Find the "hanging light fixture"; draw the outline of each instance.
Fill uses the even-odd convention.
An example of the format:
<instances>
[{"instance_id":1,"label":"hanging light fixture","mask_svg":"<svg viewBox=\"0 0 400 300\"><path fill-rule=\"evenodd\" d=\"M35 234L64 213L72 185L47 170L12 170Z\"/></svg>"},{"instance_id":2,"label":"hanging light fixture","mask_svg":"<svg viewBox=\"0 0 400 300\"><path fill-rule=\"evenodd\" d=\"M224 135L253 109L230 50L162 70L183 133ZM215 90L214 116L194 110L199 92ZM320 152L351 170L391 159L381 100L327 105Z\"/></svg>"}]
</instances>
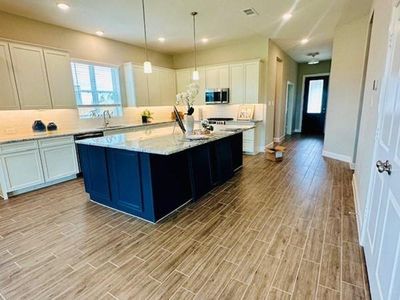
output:
<instances>
[{"instance_id":1,"label":"hanging light fixture","mask_svg":"<svg viewBox=\"0 0 400 300\"><path fill-rule=\"evenodd\" d=\"M312 53L309 53L308 56L312 57L310 61L307 63L310 65L318 64L319 62L318 58L315 57L320 54L318 53L320 52L316 52Z\"/></svg>"},{"instance_id":2,"label":"hanging light fixture","mask_svg":"<svg viewBox=\"0 0 400 300\"><path fill-rule=\"evenodd\" d=\"M142 0L142 4L143 20L144 30L145 48L145 59L146 59L144 63L144 73L148 74L151 73L152 73L152 65L148 58L147 41L147 35L146 24L145 9L144 0Z\"/></svg>"},{"instance_id":3,"label":"hanging light fixture","mask_svg":"<svg viewBox=\"0 0 400 300\"><path fill-rule=\"evenodd\" d=\"M193 20L193 35L194 53L194 70L192 75L192 79L193 81L197 81L200 79L199 72L197 69L197 54L196 35L196 15L199 13L195 12L193 12L191 13Z\"/></svg>"}]
</instances>

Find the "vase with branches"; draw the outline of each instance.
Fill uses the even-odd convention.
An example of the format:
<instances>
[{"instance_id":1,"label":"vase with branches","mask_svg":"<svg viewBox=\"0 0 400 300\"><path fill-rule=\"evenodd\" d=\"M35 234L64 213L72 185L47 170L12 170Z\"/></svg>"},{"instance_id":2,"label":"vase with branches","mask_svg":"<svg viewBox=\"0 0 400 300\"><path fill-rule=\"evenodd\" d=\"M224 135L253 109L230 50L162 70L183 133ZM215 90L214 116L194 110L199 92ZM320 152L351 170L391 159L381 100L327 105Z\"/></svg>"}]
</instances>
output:
<instances>
[{"instance_id":1,"label":"vase with branches","mask_svg":"<svg viewBox=\"0 0 400 300\"><path fill-rule=\"evenodd\" d=\"M186 123L186 129L188 133L192 133L193 131L194 123L193 112L194 114L194 109L193 104L194 106L195 99L199 92L199 85L195 83L191 83L191 84L187 86L187 90L176 95L176 104L179 105L185 105L186 107L185 119Z\"/></svg>"}]
</instances>

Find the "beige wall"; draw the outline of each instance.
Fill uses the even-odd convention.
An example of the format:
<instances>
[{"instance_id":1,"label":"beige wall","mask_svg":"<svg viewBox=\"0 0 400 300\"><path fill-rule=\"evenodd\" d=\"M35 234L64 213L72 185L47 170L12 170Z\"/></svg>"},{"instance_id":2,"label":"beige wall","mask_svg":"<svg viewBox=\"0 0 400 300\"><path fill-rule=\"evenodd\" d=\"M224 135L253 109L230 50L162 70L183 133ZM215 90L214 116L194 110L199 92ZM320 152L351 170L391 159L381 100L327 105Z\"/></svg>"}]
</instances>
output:
<instances>
[{"instance_id":1,"label":"beige wall","mask_svg":"<svg viewBox=\"0 0 400 300\"><path fill-rule=\"evenodd\" d=\"M351 162L354 154L357 131L357 124L359 112L366 48L369 17L365 17L352 22L341 27L336 30L333 45L333 50L327 113L325 133L324 150L324 155L338 158L345 161Z\"/></svg>"},{"instance_id":2,"label":"beige wall","mask_svg":"<svg viewBox=\"0 0 400 300\"><path fill-rule=\"evenodd\" d=\"M331 65L331 60L325 60L327 61L322 61L318 64L310 65L307 63L298 63L298 72L297 85L298 87L296 95L295 111L294 122L295 130L300 132L301 126L301 115L302 111L301 106L303 103L303 92L304 76L308 75L319 74L325 74L330 73Z\"/></svg>"},{"instance_id":3,"label":"beige wall","mask_svg":"<svg viewBox=\"0 0 400 300\"><path fill-rule=\"evenodd\" d=\"M216 64L242 60L257 59L257 58L264 59L267 57L268 40L264 38L255 37L257 38L253 38L235 42L228 45L220 46L215 48L198 51L197 60L199 66ZM188 53L173 55L174 67L177 69L191 67L194 65L194 55L192 51Z\"/></svg>"},{"instance_id":4,"label":"beige wall","mask_svg":"<svg viewBox=\"0 0 400 300\"><path fill-rule=\"evenodd\" d=\"M118 65L130 61L138 63L143 63L145 57L143 48L99 37L49 24L6 13L0 11L0 38L4 38L51 47L59 48L69 51L72 58L76 58L93 61ZM169 67L173 67L173 59L171 55L164 54L152 51L148 51L150 59L154 65Z\"/></svg>"},{"instance_id":5,"label":"beige wall","mask_svg":"<svg viewBox=\"0 0 400 300\"><path fill-rule=\"evenodd\" d=\"M285 132L285 114L286 104L287 82L289 81L293 83L296 91L297 73L297 63L271 40L269 40L267 76L267 103L266 118L267 122L266 139L266 144L273 142L273 138L279 138L283 136ZM278 64L282 64L282 74L278 76L281 80L281 85L276 81L277 77ZM275 135L273 131L274 123L274 108L273 104L275 101L275 96L277 97L276 101L276 105ZM277 59L283 60L278 63Z\"/></svg>"},{"instance_id":6,"label":"beige wall","mask_svg":"<svg viewBox=\"0 0 400 300\"><path fill-rule=\"evenodd\" d=\"M382 87L381 83L383 78L387 55L388 35L388 30L391 18L392 6L392 0L375 0L373 4L372 12L374 16L374 20L371 33L371 39L366 78L365 89L363 93L364 96L357 152L354 179L354 184L357 197L356 199L357 203L359 227L362 228L367 206L368 190L371 179L371 168L375 168L375 161L373 156L375 140L375 133L377 128L378 116L379 97ZM374 79L378 81L380 87L375 92L372 88Z\"/></svg>"}]
</instances>

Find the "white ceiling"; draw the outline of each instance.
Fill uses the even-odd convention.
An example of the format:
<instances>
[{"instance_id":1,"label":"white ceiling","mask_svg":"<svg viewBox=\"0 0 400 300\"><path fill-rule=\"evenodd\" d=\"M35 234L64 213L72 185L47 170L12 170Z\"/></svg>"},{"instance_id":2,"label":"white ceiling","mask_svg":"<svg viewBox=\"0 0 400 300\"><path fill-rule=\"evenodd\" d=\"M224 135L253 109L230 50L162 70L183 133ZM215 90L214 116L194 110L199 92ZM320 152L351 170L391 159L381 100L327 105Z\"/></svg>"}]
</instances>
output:
<instances>
[{"instance_id":1,"label":"white ceiling","mask_svg":"<svg viewBox=\"0 0 400 300\"><path fill-rule=\"evenodd\" d=\"M190 11L198 11L198 38L208 38L209 42L205 45L199 45L200 48L210 48L248 37L259 36L273 39L297 61L302 62L307 60L307 53L317 51L321 53L320 60L331 58L332 42L336 26L363 16L369 12L371 0L146 0L146 11L147 15L149 47L159 51L172 54L187 52L192 49L192 21ZM93 34L97 29L105 32L105 37L137 45L143 45L143 36L141 0L65 0L72 8L65 13L56 7L57 0L0 0L0 10L57 25ZM259 14L255 16L245 16L242 9L253 7ZM287 22L282 22L282 14L292 10L293 17ZM299 41L304 37L309 37L310 41L307 45L300 45ZM157 40L160 36L165 37L167 42L161 43Z\"/></svg>"}]
</instances>

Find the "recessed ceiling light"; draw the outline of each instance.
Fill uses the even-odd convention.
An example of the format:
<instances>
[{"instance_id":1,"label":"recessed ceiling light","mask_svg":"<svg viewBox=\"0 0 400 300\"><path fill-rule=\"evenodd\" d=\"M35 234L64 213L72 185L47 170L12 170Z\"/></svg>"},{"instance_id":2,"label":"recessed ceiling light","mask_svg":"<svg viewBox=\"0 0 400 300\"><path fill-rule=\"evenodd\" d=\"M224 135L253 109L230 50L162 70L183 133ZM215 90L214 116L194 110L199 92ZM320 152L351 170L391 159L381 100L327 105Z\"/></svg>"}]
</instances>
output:
<instances>
[{"instance_id":1,"label":"recessed ceiling light","mask_svg":"<svg viewBox=\"0 0 400 300\"><path fill-rule=\"evenodd\" d=\"M308 43L309 41L309 39L305 38L301 40L301 44L303 44L303 45Z\"/></svg>"},{"instance_id":2,"label":"recessed ceiling light","mask_svg":"<svg viewBox=\"0 0 400 300\"><path fill-rule=\"evenodd\" d=\"M207 43L209 41L208 38L203 38L201 39L202 43Z\"/></svg>"},{"instance_id":3,"label":"recessed ceiling light","mask_svg":"<svg viewBox=\"0 0 400 300\"><path fill-rule=\"evenodd\" d=\"M102 36L104 35L104 32L102 31L96 31L95 33L97 34L95 35Z\"/></svg>"},{"instance_id":4,"label":"recessed ceiling light","mask_svg":"<svg viewBox=\"0 0 400 300\"><path fill-rule=\"evenodd\" d=\"M164 37L160 37L159 36L158 41L163 43L163 41L164 43L166 39Z\"/></svg>"},{"instance_id":5,"label":"recessed ceiling light","mask_svg":"<svg viewBox=\"0 0 400 300\"><path fill-rule=\"evenodd\" d=\"M69 10L70 8L70 6L68 4L64 3L58 3L57 6L59 9L64 10Z\"/></svg>"},{"instance_id":6,"label":"recessed ceiling light","mask_svg":"<svg viewBox=\"0 0 400 300\"><path fill-rule=\"evenodd\" d=\"M282 18L282 19L286 21L292 18L292 14L291 13L287 13L283 15Z\"/></svg>"}]
</instances>

